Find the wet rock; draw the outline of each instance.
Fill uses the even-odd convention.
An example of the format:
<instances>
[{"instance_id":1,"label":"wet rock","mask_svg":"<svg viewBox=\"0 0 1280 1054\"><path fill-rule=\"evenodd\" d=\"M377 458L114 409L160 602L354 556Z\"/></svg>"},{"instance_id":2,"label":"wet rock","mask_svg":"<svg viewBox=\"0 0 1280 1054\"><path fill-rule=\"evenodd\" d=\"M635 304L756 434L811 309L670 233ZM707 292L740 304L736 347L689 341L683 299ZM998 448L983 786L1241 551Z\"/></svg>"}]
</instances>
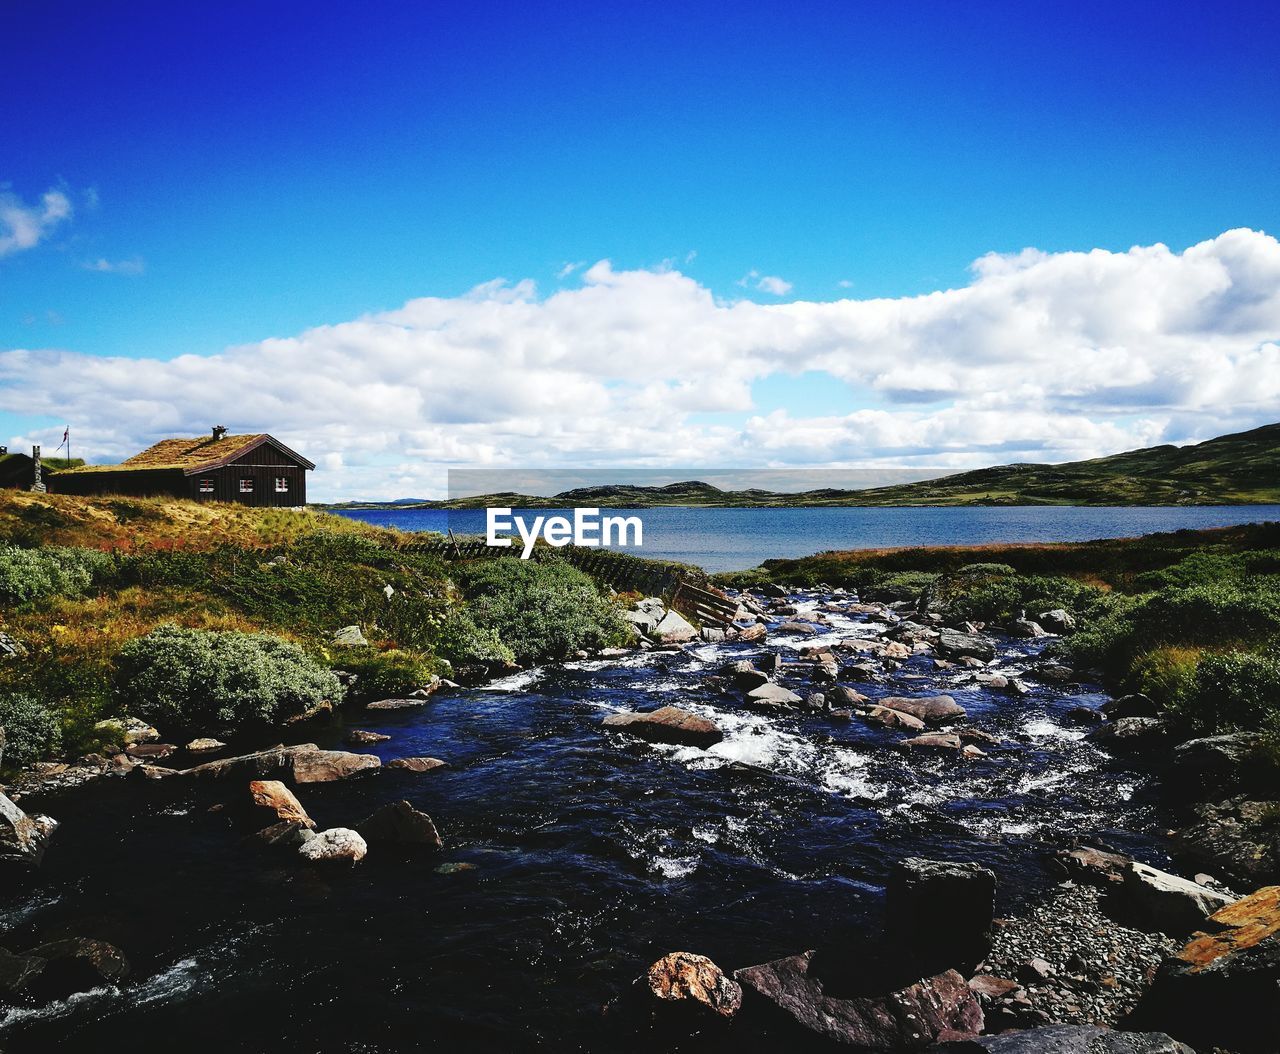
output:
<instances>
[{"instance_id":1,"label":"wet rock","mask_svg":"<svg viewBox=\"0 0 1280 1054\"><path fill-rule=\"evenodd\" d=\"M47 816L39 815L29 816L4 794L0 792L0 869L29 869L37 867L42 860L49 841L58 825L56 821Z\"/></svg>"},{"instance_id":2,"label":"wet rock","mask_svg":"<svg viewBox=\"0 0 1280 1054\"><path fill-rule=\"evenodd\" d=\"M1117 1031L1095 1025L1050 1024L1043 1027L1009 1031L1001 1034L939 1043L926 1049L933 1054L1054 1054L1196 1054L1190 1048L1162 1033Z\"/></svg>"},{"instance_id":3,"label":"wet rock","mask_svg":"<svg viewBox=\"0 0 1280 1054\"><path fill-rule=\"evenodd\" d=\"M686 745L705 748L713 745L723 739L723 734L713 722L689 712L673 706L666 706L652 712L615 714L604 719L603 726L610 731L622 731L648 741Z\"/></svg>"},{"instance_id":4,"label":"wet rock","mask_svg":"<svg viewBox=\"0 0 1280 1054\"><path fill-rule=\"evenodd\" d=\"M763 597L773 599L785 599L788 595L787 590L782 586L775 583L766 583L752 589L751 592Z\"/></svg>"},{"instance_id":5,"label":"wet rock","mask_svg":"<svg viewBox=\"0 0 1280 1054\"><path fill-rule=\"evenodd\" d=\"M809 623L792 621L788 621L780 624L775 627L775 632L788 635L813 635L820 631L819 627Z\"/></svg>"},{"instance_id":6,"label":"wet rock","mask_svg":"<svg viewBox=\"0 0 1280 1054\"><path fill-rule=\"evenodd\" d=\"M1116 753L1128 754L1153 752L1164 748L1168 741L1168 731L1162 719L1149 717L1123 717L1113 722L1102 725L1087 737L1099 746Z\"/></svg>"},{"instance_id":7,"label":"wet rock","mask_svg":"<svg viewBox=\"0 0 1280 1054\"><path fill-rule=\"evenodd\" d=\"M157 761L167 758L177 753L178 749L177 745L155 742L150 743L135 743L126 747L126 755L136 760Z\"/></svg>"},{"instance_id":8,"label":"wet rock","mask_svg":"<svg viewBox=\"0 0 1280 1054\"><path fill-rule=\"evenodd\" d=\"M1124 718L1156 718L1160 716L1160 710L1149 696L1139 693L1134 693L1108 700L1100 709L1109 720L1115 721Z\"/></svg>"},{"instance_id":9,"label":"wet rock","mask_svg":"<svg viewBox=\"0 0 1280 1054\"><path fill-rule=\"evenodd\" d=\"M993 872L975 863L939 861L920 858L907 858L894 865L887 887L888 924L895 946L901 949L915 972L925 974L947 969L970 971L984 958L989 948L994 912L996 877Z\"/></svg>"},{"instance_id":10,"label":"wet rock","mask_svg":"<svg viewBox=\"0 0 1280 1054\"><path fill-rule=\"evenodd\" d=\"M938 651L946 658L969 658L984 662L994 659L995 655L994 646L984 638L974 633L965 633L950 629L945 629L939 632L936 644Z\"/></svg>"},{"instance_id":11,"label":"wet rock","mask_svg":"<svg viewBox=\"0 0 1280 1054\"><path fill-rule=\"evenodd\" d=\"M1035 621L1024 618L1018 618L1011 621L1008 627L1009 636L1021 638L1038 638L1046 635L1045 629Z\"/></svg>"},{"instance_id":12,"label":"wet rock","mask_svg":"<svg viewBox=\"0 0 1280 1054\"><path fill-rule=\"evenodd\" d=\"M226 744L216 739L208 737L200 737L192 740L185 745L184 750L192 754L199 754L212 753L226 748Z\"/></svg>"},{"instance_id":13,"label":"wet rock","mask_svg":"<svg viewBox=\"0 0 1280 1054\"><path fill-rule=\"evenodd\" d=\"M24 991L30 983L36 979L43 970L47 960L28 954L16 954L0 947L0 996L12 996Z\"/></svg>"},{"instance_id":14,"label":"wet rock","mask_svg":"<svg viewBox=\"0 0 1280 1054\"><path fill-rule=\"evenodd\" d=\"M1105 719L1103 714L1098 710L1083 706L1076 706L1066 710L1065 717L1074 724L1101 724Z\"/></svg>"},{"instance_id":15,"label":"wet rock","mask_svg":"<svg viewBox=\"0 0 1280 1054\"><path fill-rule=\"evenodd\" d=\"M375 711L394 711L420 708L427 705L428 699L421 697L403 697L399 698L388 698L368 703L364 709Z\"/></svg>"},{"instance_id":16,"label":"wet rock","mask_svg":"<svg viewBox=\"0 0 1280 1054\"><path fill-rule=\"evenodd\" d=\"M448 767L446 762L435 758L427 757L410 757L390 760L386 765L388 769L409 771L416 773L427 773L441 768Z\"/></svg>"},{"instance_id":17,"label":"wet rock","mask_svg":"<svg viewBox=\"0 0 1280 1054\"><path fill-rule=\"evenodd\" d=\"M1256 801L1240 796L1220 803L1199 805L1194 809L1195 822L1174 833L1172 840L1173 852L1178 859L1197 866L1209 868L1255 884L1280 879L1280 803L1269 801Z\"/></svg>"},{"instance_id":18,"label":"wet rock","mask_svg":"<svg viewBox=\"0 0 1280 1054\"><path fill-rule=\"evenodd\" d=\"M846 686L836 685L826 690L826 694L831 704L836 707L852 709L870 702L868 697Z\"/></svg>"},{"instance_id":19,"label":"wet rock","mask_svg":"<svg viewBox=\"0 0 1280 1054\"><path fill-rule=\"evenodd\" d=\"M353 729L346 732L345 740L350 745L368 745L390 741L391 736L385 734L359 729Z\"/></svg>"},{"instance_id":20,"label":"wet rock","mask_svg":"<svg viewBox=\"0 0 1280 1054\"><path fill-rule=\"evenodd\" d=\"M705 626L700 629L700 636L703 641L709 643L718 643L723 642L727 636L725 629Z\"/></svg>"},{"instance_id":21,"label":"wet rock","mask_svg":"<svg viewBox=\"0 0 1280 1054\"><path fill-rule=\"evenodd\" d=\"M1121 921L1126 924L1159 931L1182 937L1202 925L1211 914L1232 902L1234 898L1186 879L1135 861L1130 863L1124 874L1115 909Z\"/></svg>"},{"instance_id":22,"label":"wet rock","mask_svg":"<svg viewBox=\"0 0 1280 1054\"><path fill-rule=\"evenodd\" d=\"M913 732L922 732L926 726L924 722L918 718L901 711L882 706L876 706L869 710L862 711L860 715L870 722L887 728Z\"/></svg>"},{"instance_id":23,"label":"wet rock","mask_svg":"<svg viewBox=\"0 0 1280 1054\"><path fill-rule=\"evenodd\" d=\"M369 842L385 842L426 847L435 850L442 848L442 839L431 817L426 813L416 809L407 801L398 801L383 805L357 826L357 831Z\"/></svg>"},{"instance_id":24,"label":"wet rock","mask_svg":"<svg viewBox=\"0 0 1280 1054\"><path fill-rule=\"evenodd\" d=\"M843 997L827 994L816 954L812 951L737 971L733 978L742 986L746 1000L744 1012L753 1005L766 1007L812 1037L869 1051L890 1051L918 1048L948 1031L974 1035L983 1029L983 1014L976 998L959 972L947 971L885 995Z\"/></svg>"},{"instance_id":25,"label":"wet rock","mask_svg":"<svg viewBox=\"0 0 1280 1054\"><path fill-rule=\"evenodd\" d=\"M1062 635L1068 634L1075 631L1077 625L1075 617L1064 608L1058 608L1043 612L1037 615L1037 621L1047 630L1052 633Z\"/></svg>"},{"instance_id":26,"label":"wet rock","mask_svg":"<svg viewBox=\"0 0 1280 1054\"><path fill-rule=\"evenodd\" d=\"M746 693L746 699L751 702L787 706L799 706L803 701L802 697L796 693L774 683L765 683Z\"/></svg>"},{"instance_id":27,"label":"wet rock","mask_svg":"<svg viewBox=\"0 0 1280 1054\"><path fill-rule=\"evenodd\" d=\"M1173 796L1201 799L1208 797L1228 797L1275 776L1259 763L1258 753L1262 738L1252 733L1234 733L1186 741L1173 750L1171 771L1165 782L1166 789Z\"/></svg>"},{"instance_id":28,"label":"wet rock","mask_svg":"<svg viewBox=\"0 0 1280 1054\"><path fill-rule=\"evenodd\" d=\"M695 1032L705 1027L728 1023L742 1007L743 992L739 983L728 976L709 958L689 952L672 952L658 960L625 991L604 1009L609 1016L626 1019L634 1025L679 1033Z\"/></svg>"},{"instance_id":29,"label":"wet rock","mask_svg":"<svg viewBox=\"0 0 1280 1054\"><path fill-rule=\"evenodd\" d=\"M245 837L242 844L252 848L263 849L296 848L309 838L313 824L309 825L298 821L286 821L273 824Z\"/></svg>"},{"instance_id":30,"label":"wet rock","mask_svg":"<svg viewBox=\"0 0 1280 1054\"><path fill-rule=\"evenodd\" d=\"M1054 864L1063 871L1068 878L1104 888L1117 886L1122 883L1132 861L1123 855L1088 846L1082 846L1067 850L1059 850L1052 857Z\"/></svg>"},{"instance_id":31,"label":"wet rock","mask_svg":"<svg viewBox=\"0 0 1280 1054\"><path fill-rule=\"evenodd\" d=\"M740 629L736 638L739 642L748 643L752 643L762 641L766 638L767 632L765 625L757 623L753 625Z\"/></svg>"},{"instance_id":32,"label":"wet rock","mask_svg":"<svg viewBox=\"0 0 1280 1054\"><path fill-rule=\"evenodd\" d=\"M1071 682L1075 673L1068 667L1060 663L1048 662L1035 666L1030 672L1039 681L1058 684Z\"/></svg>"},{"instance_id":33,"label":"wet rock","mask_svg":"<svg viewBox=\"0 0 1280 1054\"><path fill-rule=\"evenodd\" d=\"M298 799L282 782L274 780L258 780L249 782L248 789L250 804L256 818L260 821L268 824L283 823L297 823L308 828L314 828L315 825Z\"/></svg>"},{"instance_id":34,"label":"wet rock","mask_svg":"<svg viewBox=\"0 0 1280 1054\"><path fill-rule=\"evenodd\" d=\"M1132 1016L1135 1027L1161 1028L1203 1049L1224 1048L1244 1054L1273 1054L1276 1048L1276 993L1280 985L1280 886L1268 886L1216 912L1204 927L1207 932L1196 934L1186 946L1163 964L1152 986Z\"/></svg>"},{"instance_id":35,"label":"wet rock","mask_svg":"<svg viewBox=\"0 0 1280 1054\"><path fill-rule=\"evenodd\" d=\"M357 831L346 828L333 828L318 833L314 833L300 844L297 851L301 858L312 863L327 863L352 865L362 860L367 854L367 842Z\"/></svg>"},{"instance_id":36,"label":"wet rock","mask_svg":"<svg viewBox=\"0 0 1280 1054\"><path fill-rule=\"evenodd\" d=\"M368 646L368 642L358 625L348 625L339 629L332 634L331 640L334 645L341 647L363 647Z\"/></svg>"},{"instance_id":37,"label":"wet rock","mask_svg":"<svg viewBox=\"0 0 1280 1054\"><path fill-rule=\"evenodd\" d=\"M886 697L877 701L880 706L906 713L926 723L939 723L965 717L966 711L949 695L936 695L920 698L911 698L895 696Z\"/></svg>"},{"instance_id":38,"label":"wet rock","mask_svg":"<svg viewBox=\"0 0 1280 1054\"><path fill-rule=\"evenodd\" d=\"M358 754L343 751L323 750L297 752L291 760L290 773L293 783L302 784L332 782L367 773L381 767L381 761L376 755Z\"/></svg>"},{"instance_id":39,"label":"wet rock","mask_svg":"<svg viewBox=\"0 0 1280 1054\"><path fill-rule=\"evenodd\" d=\"M96 723L93 729L104 737L110 737L112 742L125 745L158 741L160 737L160 732L142 720L126 716L103 720Z\"/></svg>"},{"instance_id":40,"label":"wet rock","mask_svg":"<svg viewBox=\"0 0 1280 1054\"><path fill-rule=\"evenodd\" d=\"M741 691L747 692L770 682L770 678L768 674L756 668L753 663L748 660L741 660L725 666L721 672L724 676L728 677L736 688Z\"/></svg>"},{"instance_id":41,"label":"wet rock","mask_svg":"<svg viewBox=\"0 0 1280 1054\"><path fill-rule=\"evenodd\" d=\"M201 780L240 779L246 780L278 778L288 773L296 756L300 754L317 751L318 747L314 742L290 746L280 745L249 754L207 762L183 771L185 776Z\"/></svg>"},{"instance_id":42,"label":"wet rock","mask_svg":"<svg viewBox=\"0 0 1280 1054\"><path fill-rule=\"evenodd\" d=\"M950 733L933 732L924 734L902 742L900 746L909 750L926 749L948 750L961 751L964 745L958 735Z\"/></svg>"},{"instance_id":43,"label":"wet rock","mask_svg":"<svg viewBox=\"0 0 1280 1054\"><path fill-rule=\"evenodd\" d=\"M116 947L103 941L84 938L67 938L42 944L25 952L25 956L43 960L44 967L24 984L25 990L34 997L41 1000L63 999L74 993L121 981L130 974L130 964L124 954Z\"/></svg>"},{"instance_id":44,"label":"wet rock","mask_svg":"<svg viewBox=\"0 0 1280 1054\"><path fill-rule=\"evenodd\" d=\"M818 712L824 712L829 708L824 693L820 692L809 692L804 699L804 705L806 709Z\"/></svg>"}]
</instances>

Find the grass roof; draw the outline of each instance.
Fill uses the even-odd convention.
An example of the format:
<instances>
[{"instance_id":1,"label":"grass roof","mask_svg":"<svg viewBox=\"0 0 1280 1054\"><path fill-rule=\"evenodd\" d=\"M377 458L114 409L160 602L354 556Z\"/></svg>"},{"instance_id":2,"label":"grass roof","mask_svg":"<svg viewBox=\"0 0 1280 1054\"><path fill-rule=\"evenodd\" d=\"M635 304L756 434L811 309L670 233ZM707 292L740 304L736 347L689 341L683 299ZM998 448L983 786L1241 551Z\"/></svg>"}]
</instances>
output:
<instances>
[{"instance_id":1,"label":"grass roof","mask_svg":"<svg viewBox=\"0 0 1280 1054\"><path fill-rule=\"evenodd\" d=\"M226 435L216 440L211 436L165 439L117 465L93 465L65 470L75 473L178 469L188 470L219 462L234 456L263 438L265 433L246 435Z\"/></svg>"}]
</instances>

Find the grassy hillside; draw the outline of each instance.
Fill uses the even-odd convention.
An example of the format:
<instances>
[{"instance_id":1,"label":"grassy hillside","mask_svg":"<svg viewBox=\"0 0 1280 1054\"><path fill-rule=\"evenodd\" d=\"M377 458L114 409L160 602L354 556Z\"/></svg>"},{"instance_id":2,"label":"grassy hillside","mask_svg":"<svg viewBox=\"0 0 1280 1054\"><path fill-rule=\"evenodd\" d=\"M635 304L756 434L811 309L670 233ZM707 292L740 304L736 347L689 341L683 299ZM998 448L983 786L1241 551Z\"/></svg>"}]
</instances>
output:
<instances>
[{"instance_id":1,"label":"grassy hillside","mask_svg":"<svg viewBox=\"0 0 1280 1054\"><path fill-rule=\"evenodd\" d=\"M576 507L637 508L678 506L763 508L782 507L968 505L1110 505L1263 504L1280 503L1280 423L1183 447L1166 445L1077 462L1058 464L1013 464L948 475L920 482L860 490L824 489L787 493L756 489L729 491L695 479L663 486L605 485L572 489L547 498L506 492L438 502L347 503L344 507L397 507L480 508L496 506L535 508Z\"/></svg>"}]
</instances>

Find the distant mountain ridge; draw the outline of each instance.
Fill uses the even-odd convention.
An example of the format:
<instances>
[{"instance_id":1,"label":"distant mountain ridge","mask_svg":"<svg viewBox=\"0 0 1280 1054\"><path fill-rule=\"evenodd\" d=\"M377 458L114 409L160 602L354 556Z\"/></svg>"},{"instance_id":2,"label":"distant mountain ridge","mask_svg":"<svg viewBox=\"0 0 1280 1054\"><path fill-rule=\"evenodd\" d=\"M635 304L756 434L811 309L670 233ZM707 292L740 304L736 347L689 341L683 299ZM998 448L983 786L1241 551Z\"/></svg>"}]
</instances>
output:
<instances>
[{"instance_id":1,"label":"distant mountain ridge","mask_svg":"<svg viewBox=\"0 0 1280 1054\"><path fill-rule=\"evenodd\" d=\"M1160 445L1087 460L1060 464L1019 463L967 471L918 482L862 490L822 489L791 493L754 489L722 490L706 482L692 480L657 486L621 484L579 487L546 498L509 492L436 502L345 503L337 507L417 507L455 509L501 506L525 508L562 508L569 507L638 508L672 506L765 508L770 507L1032 505L1173 505L1280 504L1280 422L1186 446Z\"/></svg>"}]
</instances>

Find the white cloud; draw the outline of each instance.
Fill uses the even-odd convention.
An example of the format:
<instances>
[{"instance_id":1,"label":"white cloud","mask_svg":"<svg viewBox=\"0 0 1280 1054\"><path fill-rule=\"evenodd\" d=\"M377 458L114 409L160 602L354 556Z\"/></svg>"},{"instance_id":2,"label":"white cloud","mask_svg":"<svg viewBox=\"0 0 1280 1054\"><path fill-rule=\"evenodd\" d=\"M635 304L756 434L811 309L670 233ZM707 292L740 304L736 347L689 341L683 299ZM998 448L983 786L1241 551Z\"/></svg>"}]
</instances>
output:
<instances>
[{"instance_id":1,"label":"white cloud","mask_svg":"<svg viewBox=\"0 0 1280 1054\"><path fill-rule=\"evenodd\" d=\"M29 205L6 188L0 185L0 257L33 248L59 225L72 217L73 209L70 199L63 191L56 189L46 190L38 203Z\"/></svg>"},{"instance_id":2,"label":"white cloud","mask_svg":"<svg viewBox=\"0 0 1280 1054\"><path fill-rule=\"evenodd\" d=\"M579 261L577 262L565 262L555 273L556 278L562 280L568 277L577 270L585 266L585 261Z\"/></svg>"},{"instance_id":3,"label":"white cloud","mask_svg":"<svg viewBox=\"0 0 1280 1054\"><path fill-rule=\"evenodd\" d=\"M95 272L135 276L143 274L145 270L145 264L141 257L135 257L113 261L101 257L92 261L87 261L82 264L83 269Z\"/></svg>"},{"instance_id":4,"label":"white cloud","mask_svg":"<svg viewBox=\"0 0 1280 1054\"><path fill-rule=\"evenodd\" d=\"M792 290L793 284L777 276L763 275L756 269L752 269L738 281L738 285L744 287L751 287L774 296L784 296Z\"/></svg>"},{"instance_id":5,"label":"white cloud","mask_svg":"<svg viewBox=\"0 0 1280 1054\"><path fill-rule=\"evenodd\" d=\"M100 459L127 455L162 434L195 434L216 420L238 429L268 429L321 464L312 491L318 497L439 494L445 465L588 466L982 465L1017 460L1066 460L1251 427L1280 415L1280 243L1264 233L1237 229L1178 253L1160 244L1128 250L982 257L965 287L908 298L762 304L720 298L677 269L618 271L605 259L582 271L582 286L541 295L532 281L487 283L460 297L413 299L398 309L203 356L134 360L59 351L18 349L0 353L0 410L71 421L78 452ZM772 375L823 370L871 409L813 417L801 406L753 417L752 388Z\"/></svg>"}]
</instances>

